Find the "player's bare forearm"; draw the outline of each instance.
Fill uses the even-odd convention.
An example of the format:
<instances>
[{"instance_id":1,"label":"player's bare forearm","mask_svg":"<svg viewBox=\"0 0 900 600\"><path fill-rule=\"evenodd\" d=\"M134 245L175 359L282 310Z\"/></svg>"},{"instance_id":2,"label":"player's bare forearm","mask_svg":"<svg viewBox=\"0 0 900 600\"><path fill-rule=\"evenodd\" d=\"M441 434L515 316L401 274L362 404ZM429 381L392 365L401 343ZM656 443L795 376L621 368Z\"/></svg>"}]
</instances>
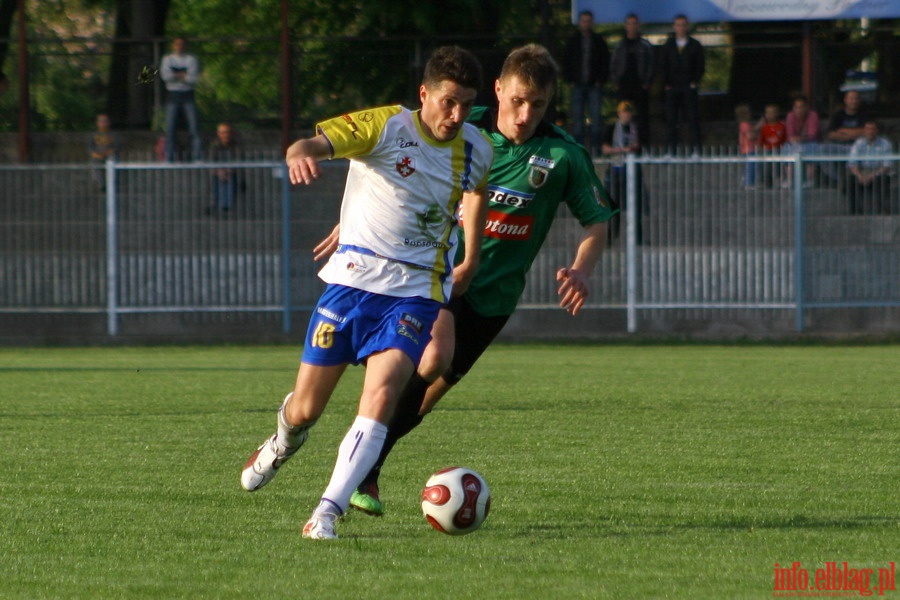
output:
<instances>
[{"instance_id":1,"label":"player's bare forearm","mask_svg":"<svg viewBox=\"0 0 900 600\"><path fill-rule=\"evenodd\" d=\"M330 158L332 152L330 144L325 136L321 134L311 138L299 140L291 145L286 152L286 162L289 173L289 178L292 184L309 184L320 176L319 161Z\"/></svg>"},{"instance_id":2,"label":"player's bare forearm","mask_svg":"<svg viewBox=\"0 0 900 600\"><path fill-rule=\"evenodd\" d=\"M607 238L607 222L593 224L588 226L576 252L576 256L570 267L558 269L556 278L559 283L558 294L560 298L560 306L574 316L578 314L589 294L588 281L606 244Z\"/></svg>"},{"instance_id":3,"label":"player's bare forearm","mask_svg":"<svg viewBox=\"0 0 900 600\"><path fill-rule=\"evenodd\" d=\"M468 262L465 260L453 267L453 281L451 293L451 297L456 297L462 295L467 289L478 270L478 262Z\"/></svg>"},{"instance_id":4,"label":"player's bare forearm","mask_svg":"<svg viewBox=\"0 0 900 600\"><path fill-rule=\"evenodd\" d=\"M487 213L487 201L486 190L480 189L473 192L468 192L463 195L462 205L464 224L464 231L465 253L462 261L453 269L453 296L460 295L465 291L477 271L480 261L481 245Z\"/></svg>"}]
</instances>

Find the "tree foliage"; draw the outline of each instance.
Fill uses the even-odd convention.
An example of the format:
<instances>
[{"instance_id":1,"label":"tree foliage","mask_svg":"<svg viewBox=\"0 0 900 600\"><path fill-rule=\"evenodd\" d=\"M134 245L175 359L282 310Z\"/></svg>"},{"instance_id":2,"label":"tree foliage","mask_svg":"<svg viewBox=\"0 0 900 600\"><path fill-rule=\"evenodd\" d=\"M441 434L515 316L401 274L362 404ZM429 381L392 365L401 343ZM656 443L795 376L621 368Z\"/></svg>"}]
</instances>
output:
<instances>
[{"instance_id":1,"label":"tree foliage","mask_svg":"<svg viewBox=\"0 0 900 600\"><path fill-rule=\"evenodd\" d=\"M145 128L161 125L162 84L137 85L137 75L145 67L155 68L173 36L185 36L204 67L197 94L201 115L207 126L220 119L241 122L243 126L276 127L281 118L283 84L289 89L296 127L306 128L318 119L360 106L399 102L415 106L422 67L430 51L438 45L456 43L475 51L485 67L485 84L478 101L492 102L491 84L508 50L529 40L544 43L557 57L571 25L569 0L457 0L453 3L395 0L389 4L367 0L289 0L290 80L282 78L280 37L283 0L28 0L32 108L34 129L84 129L92 126L96 112L109 111L118 127ZM735 102L785 98L799 86L799 40L795 22L782 43L758 24L732 24L734 48L721 50L722 60L711 60L708 81L718 88L728 86ZM833 23L817 21L815 29L826 71L817 74L831 90L842 71L865 54L877 52L885 86L897 96L896 31L842 40ZM0 97L0 129L14 129L13 120L3 118L17 113L15 38L8 54L0 39L0 69L10 77L10 91ZM14 0L0 0L0 38L14 29ZM603 30L616 38L622 28L610 26Z\"/></svg>"},{"instance_id":2,"label":"tree foliage","mask_svg":"<svg viewBox=\"0 0 900 600\"><path fill-rule=\"evenodd\" d=\"M26 7L32 123L35 129L47 129L54 130L80 128L102 108L109 62L104 50L104 43L95 41L98 36L108 37L111 31L113 0L26 0ZM19 15L15 10L16 0L0 0L0 38L7 37L12 41L8 46L0 45L0 71L10 87L2 94L4 86L0 86L0 115L7 116L17 114L19 95L17 73L19 64L16 25ZM9 131L17 125L12 118L0 118L0 129Z\"/></svg>"},{"instance_id":3,"label":"tree foliage","mask_svg":"<svg viewBox=\"0 0 900 600\"><path fill-rule=\"evenodd\" d=\"M280 119L282 78L280 46L281 0L29 0L32 38L92 37L106 39L88 52L54 53L39 45L34 47L32 88L35 98L35 126L51 128L89 128L97 111L109 111L118 127L143 128L161 124L159 100L164 95L160 81L153 86L136 86L137 73L169 49L167 41L178 34L188 38L204 69L197 90L201 116L206 121L225 119L270 127ZM459 0L451 4L405 0L397 0L389 5L372 1L289 0L291 78L289 85L299 128L311 125L316 119L359 106L398 102L415 105L422 67L430 51L440 44L457 43L475 51L485 67L485 84L479 100L491 101L491 84L508 49L525 41L544 41L551 49L569 25L570 4L565 0ZM103 27L83 27L89 17L101 20ZM15 91L5 99L14 110Z\"/></svg>"},{"instance_id":4,"label":"tree foliage","mask_svg":"<svg viewBox=\"0 0 900 600\"><path fill-rule=\"evenodd\" d=\"M291 37L291 87L301 121L307 124L322 116L366 104L415 101L418 82L425 57L436 44L461 43L479 53L490 74L505 50L500 32L520 29L510 21L521 17L521 3L513 0L458 0L449 11L444 3L398 0L388 5L368 1L334 2L319 0L290 1L288 21ZM275 117L279 111L280 59L278 42L281 19L280 0L197 0L190 2L174 1L167 29L200 40L204 65L205 98L200 109L220 113L234 111L236 106L252 106L256 112Z\"/></svg>"}]
</instances>

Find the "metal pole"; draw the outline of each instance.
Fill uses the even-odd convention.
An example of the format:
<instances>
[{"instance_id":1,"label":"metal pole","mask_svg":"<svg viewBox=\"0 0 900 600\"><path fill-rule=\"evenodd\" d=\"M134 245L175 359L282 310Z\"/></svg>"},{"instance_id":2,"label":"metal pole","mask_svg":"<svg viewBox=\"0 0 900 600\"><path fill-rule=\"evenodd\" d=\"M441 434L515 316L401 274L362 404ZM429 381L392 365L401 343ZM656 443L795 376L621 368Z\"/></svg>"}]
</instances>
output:
<instances>
[{"instance_id":1,"label":"metal pole","mask_svg":"<svg viewBox=\"0 0 900 600\"><path fill-rule=\"evenodd\" d=\"M626 265L627 289L627 332L636 334L637 328L637 313L636 309L637 297L636 217L636 184L635 180L636 168L636 157L634 153L627 153L626 158Z\"/></svg>"},{"instance_id":2,"label":"metal pole","mask_svg":"<svg viewBox=\"0 0 900 600\"><path fill-rule=\"evenodd\" d=\"M20 162L28 162L30 153L29 138L29 119L30 107L29 84L28 56L25 0L18 0L17 6L18 14L18 51L19 115L18 156Z\"/></svg>"},{"instance_id":3,"label":"metal pole","mask_svg":"<svg viewBox=\"0 0 900 600\"><path fill-rule=\"evenodd\" d=\"M286 335L291 332L292 325L291 320L292 301L291 288L291 228L290 183L287 165L283 162L279 170L282 181L282 275L283 299L283 331Z\"/></svg>"},{"instance_id":4,"label":"metal pole","mask_svg":"<svg viewBox=\"0 0 900 600\"><path fill-rule=\"evenodd\" d=\"M108 334L113 337L118 334L117 294L118 288L118 270L116 196L116 176L115 163L113 159L107 159L106 164L106 200L107 270L107 320Z\"/></svg>"},{"instance_id":5,"label":"metal pole","mask_svg":"<svg viewBox=\"0 0 900 600\"><path fill-rule=\"evenodd\" d=\"M802 76L801 74L803 94L808 98L810 103L814 102L813 55L813 43L811 25L808 21L802 24Z\"/></svg>"},{"instance_id":6,"label":"metal pole","mask_svg":"<svg viewBox=\"0 0 900 600\"><path fill-rule=\"evenodd\" d=\"M156 131L165 127L164 115L162 105L162 88L163 86L162 77L154 78L153 87L153 105L151 121L151 127ZM158 69L161 64L162 55L161 40L155 38L152 42L153 64L154 68ZM162 128L159 124L162 123Z\"/></svg>"},{"instance_id":7,"label":"metal pole","mask_svg":"<svg viewBox=\"0 0 900 600\"><path fill-rule=\"evenodd\" d=\"M289 25L289 0L281 0L281 33L280 37L281 55L281 101L282 121L281 126L282 132L282 152L286 151L291 142L291 130L293 122L292 83L293 79L291 58L292 52Z\"/></svg>"},{"instance_id":8,"label":"metal pole","mask_svg":"<svg viewBox=\"0 0 900 600\"><path fill-rule=\"evenodd\" d=\"M804 200L803 182L805 166L800 155L796 154L793 158L795 162L792 182L793 188L795 231L795 277L796 317L795 327L798 332L802 332L804 328L804 218L803 204Z\"/></svg>"}]
</instances>

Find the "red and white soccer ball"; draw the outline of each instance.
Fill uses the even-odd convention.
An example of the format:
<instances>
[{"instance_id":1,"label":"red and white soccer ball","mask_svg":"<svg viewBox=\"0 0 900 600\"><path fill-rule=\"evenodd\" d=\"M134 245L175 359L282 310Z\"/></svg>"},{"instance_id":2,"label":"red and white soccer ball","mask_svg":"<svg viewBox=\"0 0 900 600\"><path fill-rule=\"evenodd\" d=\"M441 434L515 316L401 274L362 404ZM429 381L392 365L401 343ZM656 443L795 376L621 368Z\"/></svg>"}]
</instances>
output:
<instances>
[{"instance_id":1,"label":"red and white soccer ball","mask_svg":"<svg viewBox=\"0 0 900 600\"><path fill-rule=\"evenodd\" d=\"M478 529L487 517L490 507L491 498L489 489L484 479L475 471L461 467L451 467L436 472L427 481L422 493L422 510L428 522L437 530L450 535L464 535Z\"/></svg>"}]
</instances>

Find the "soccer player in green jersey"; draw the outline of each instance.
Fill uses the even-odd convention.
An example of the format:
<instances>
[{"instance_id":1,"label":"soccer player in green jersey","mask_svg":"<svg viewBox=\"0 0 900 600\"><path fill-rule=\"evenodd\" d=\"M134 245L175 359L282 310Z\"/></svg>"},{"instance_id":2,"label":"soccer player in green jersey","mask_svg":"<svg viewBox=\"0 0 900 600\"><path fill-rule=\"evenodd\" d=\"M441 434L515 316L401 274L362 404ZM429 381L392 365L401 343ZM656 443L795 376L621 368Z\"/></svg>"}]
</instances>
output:
<instances>
[{"instance_id":1,"label":"soccer player in green jersey","mask_svg":"<svg viewBox=\"0 0 900 600\"><path fill-rule=\"evenodd\" d=\"M384 514L377 485L381 467L395 442L416 427L437 402L464 376L499 333L513 312L525 286L526 275L547 235L561 202L565 202L585 231L571 264L556 271L561 307L576 316L588 295L587 283L607 239L607 222L614 213L587 152L561 129L543 120L555 90L559 69L547 49L533 44L514 49L507 57L494 87L498 101L497 112L476 106L468 119L489 136L495 151L488 182L489 211L483 237L480 267L464 294L453 297L434 323L431 340L415 373L400 396L379 460L351 498L351 506L370 514ZM328 239L317 247L317 258L327 251ZM464 204L461 225L464 230L466 221Z\"/></svg>"}]
</instances>

